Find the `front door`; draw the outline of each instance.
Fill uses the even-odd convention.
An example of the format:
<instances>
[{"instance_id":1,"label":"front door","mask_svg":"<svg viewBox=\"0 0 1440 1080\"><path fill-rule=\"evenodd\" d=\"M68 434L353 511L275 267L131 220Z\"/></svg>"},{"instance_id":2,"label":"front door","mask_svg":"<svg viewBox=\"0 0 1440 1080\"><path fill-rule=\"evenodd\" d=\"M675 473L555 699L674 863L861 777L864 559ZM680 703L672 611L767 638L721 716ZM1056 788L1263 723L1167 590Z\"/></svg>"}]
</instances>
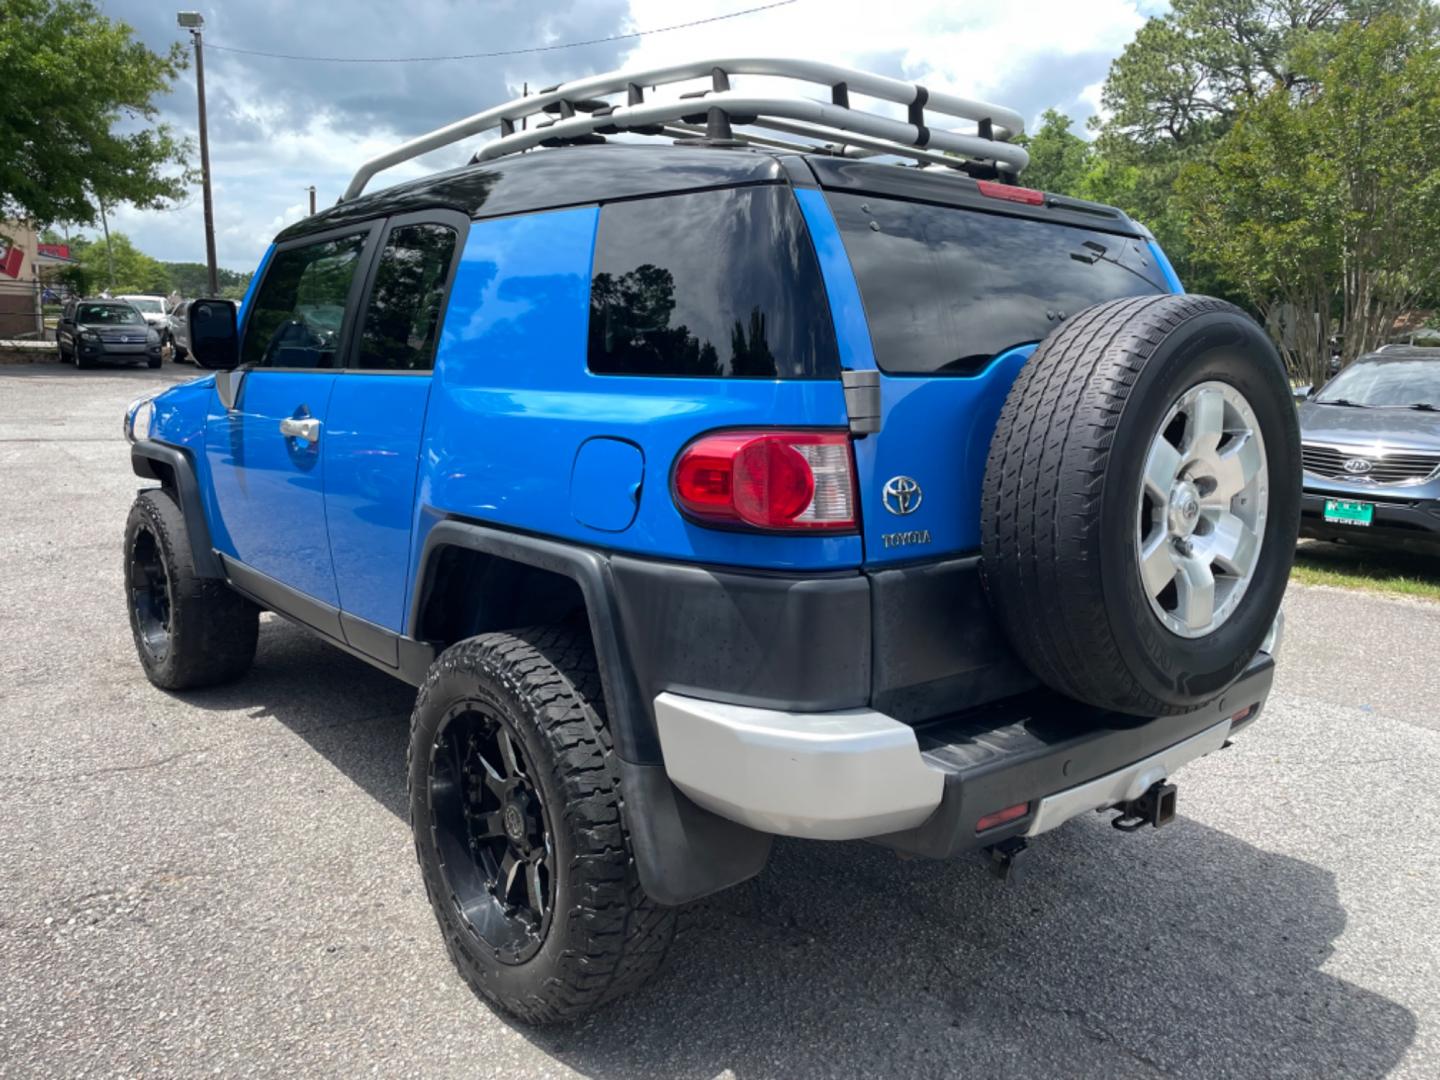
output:
<instances>
[{"instance_id":1,"label":"front door","mask_svg":"<svg viewBox=\"0 0 1440 1080\"><path fill-rule=\"evenodd\" d=\"M340 369L344 366L351 317L362 286L373 225L299 240L276 249L246 313L240 356L244 376L233 408L226 408L216 395L205 435L219 528L215 530L217 547L224 555L294 591L337 609L339 602L325 519L325 446L331 398Z\"/></svg>"}]
</instances>

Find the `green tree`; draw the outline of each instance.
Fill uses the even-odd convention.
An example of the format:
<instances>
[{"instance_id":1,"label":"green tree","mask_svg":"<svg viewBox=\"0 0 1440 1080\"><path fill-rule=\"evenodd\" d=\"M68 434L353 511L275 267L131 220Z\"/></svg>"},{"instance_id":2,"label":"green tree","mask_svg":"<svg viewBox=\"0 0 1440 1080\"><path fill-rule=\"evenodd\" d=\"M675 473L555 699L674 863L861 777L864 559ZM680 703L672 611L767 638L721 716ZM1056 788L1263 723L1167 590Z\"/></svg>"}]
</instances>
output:
<instances>
[{"instance_id":1,"label":"green tree","mask_svg":"<svg viewBox=\"0 0 1440 1080\"><path fill-rule=\"evenodd\" d=\"M173 288L169 273L162 263L137 249L124 233L112 231L110 235L110 255L113 259L115 279L111 282L105 239L99 238L94 241L78 236L71 243L71 253L79 262L79 276L69 278L71 285L84 293L106 289L115 294L137 293L167 295Z\"/></svg>"},{"instance_id":2,"label":"green tree","mask_svg":"<svg viewBox=\"0 0 1440 1080\"><path fill-rule=\"evenodd\" d=\"M1112 65L1101 95L1106 117L1099 126L1112 145L1137 150L1183 150L1207 144L1224 133L1240 109L1278 90L1297 93L1309 86L1315 74L1301 57L1314 37L1390 14L1411 15L1426 6L1425 0L1174 0L1168 13L1150 19Z\"/></svg>"},{"instance_id":3,"label":"green tree","mask_svg":"<svg viewBox=\"0 0 1440 1080\"><path fill-rule=\"evenodd\" d=\"M1015 141L1028 149L1030 161L1023 175L1026 186L1065 195L1080 196L1085 177L1091 166L1093 154L1091 145L1086 139L1072 131L1072 120L1053 108L1045 111L1040 125L1034 133L1018 137Z\"/></svg>"},{"instance_id":4,"label":"green tree","mask_svg":"<svg viewBox=\"0 0 1440 1080\"><path fill-rule=\"evenodd\" d=\"M183 297L192 298L206 295L209 290L206 264L191 262L166 262L162 263L169 275L172 287ZM252 275L247 272L238 272L221 267L216 270L221 297L237 299L243 297Z\"/></svg>"},{"instance_id":5,"label":"green tree","mask_svg":"<svg viewBox=\"0 0 1440 1080\"><path fill-rule=\"evenodd\" d=\"M134 39L131 27L106 17L88 0L0 0L0 195L0 216L44 222L94 223L100 203L158 207L183 195L190 178L185 169L190 145L165 125L156 123L155 98L169 91L186 58L180 44L159 55Z\"/></svg>"},{"instance_id":6,"label":"green tree","mask_svg":"<svg viewBox=\"0 0 1440 1080\"><path fill-rule=\"evenodd\" d=\"M1312 382L1324 377L1329 359L1328 340L1338 326L1345 360L1382 344L1395 317L1440 289L1440 69L1440 36L1432 11L1349 23L1296 49L1292 60L1304 86L1278 87L1236 112L1232 126L1204 159L1188 164L1180 173L1175 196L1188 217L1187 234L1200 261L1225 268L1234 280L1244 282L1250 302L1263 313L1286 310L1293 329L1280 341L1295 374Z\"/></svg>"}]
</instances>

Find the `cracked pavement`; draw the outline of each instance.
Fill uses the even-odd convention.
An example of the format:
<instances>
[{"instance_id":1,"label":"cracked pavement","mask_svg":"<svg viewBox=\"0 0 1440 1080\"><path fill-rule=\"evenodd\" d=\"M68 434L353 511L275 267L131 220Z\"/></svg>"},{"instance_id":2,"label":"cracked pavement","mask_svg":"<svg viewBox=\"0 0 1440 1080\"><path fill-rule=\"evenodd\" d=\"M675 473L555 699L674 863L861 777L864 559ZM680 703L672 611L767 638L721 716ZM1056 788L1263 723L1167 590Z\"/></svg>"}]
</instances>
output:
<instances>
[{"instance_id":1,"label":"cracked pavement","mask_svg":"<svg viewBox=\"0 0 1440 1080\"><path fill-rule=\"evenodd\" d=\"M692 909L669 969L647 989L573 1028L537 1032L508 1023L474 998L451 971L418 879L405 815L403 765L411 690L268 616L252 675L225 689L170 695L148 686L135 659L120 591L120 531L135 488L119 423L129 399L195 373L190 369L77 371L37 365L0 368L0 905L0 1076L188 1074L680 1077L942 1076L1071 1077L1432 1077L1440 1074L1440 706L1440 606L1318 589L1292 590L1278 689L1264 717L1231 748L1180 772L1177 824L1124 837L1097 814L1071 823L1031 848L1021 881L1001 887L975 861L905 861L871 845L781 842L762 877Z\"/></svg>"}]
</instances>

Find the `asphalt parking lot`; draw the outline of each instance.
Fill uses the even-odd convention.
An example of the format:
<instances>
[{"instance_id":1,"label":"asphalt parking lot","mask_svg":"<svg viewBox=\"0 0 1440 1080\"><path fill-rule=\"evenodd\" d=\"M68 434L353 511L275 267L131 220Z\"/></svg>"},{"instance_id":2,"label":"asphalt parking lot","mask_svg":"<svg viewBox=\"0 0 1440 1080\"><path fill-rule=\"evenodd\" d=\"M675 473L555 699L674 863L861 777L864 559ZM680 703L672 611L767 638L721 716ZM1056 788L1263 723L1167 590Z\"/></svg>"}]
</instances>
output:
<instances>
[{"instance_id":1,"label":"asphalt parking lot","mask_svg":"<svg viewBox=\"0 0 1440 1080\"><path fill-rule=\"evenodd\" d=\"M568 1030L528 1031L489 1011L452 973L424 898L405 821L403 768L410 690L267 615L253 674L230 688L175 695L152 689L136 663L120 590L120 531L136 486L119 426L126 401L194 369L76 371L56 365L0 366L0 1039L0 1075L272 1074L665 1077L951 1076L1436 1077L1440 1069L1440 605L1293 587L1279 685L1265 716L1231 748L1179 774L1180 820L1168 829L1122 836L1097 814L1071 823L1031 849L1024 881L1000 886L975 862L904 861L866 844L781 843L763 877L693 909L669 971L643 992Z\"/></svg>"}]
</instances>

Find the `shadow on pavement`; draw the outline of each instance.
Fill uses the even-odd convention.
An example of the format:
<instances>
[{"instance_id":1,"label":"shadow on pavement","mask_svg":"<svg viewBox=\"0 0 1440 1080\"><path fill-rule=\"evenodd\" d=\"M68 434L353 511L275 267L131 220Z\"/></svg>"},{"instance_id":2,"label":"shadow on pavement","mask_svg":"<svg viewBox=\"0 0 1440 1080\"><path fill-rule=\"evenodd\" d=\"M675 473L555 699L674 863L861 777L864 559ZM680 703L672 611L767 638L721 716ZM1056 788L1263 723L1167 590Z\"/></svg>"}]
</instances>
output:
<instances>
[{"instance_id":1,"label":"shadow on pavement","mask_svg":"<svg viewBox=\"0 0 1440 1080\"><path fill-rule=\"evenodd\" d=\"M584 1074L606 1078L830 1075L1381 1077L1395 1067L1416 1036L1417 1020L1407 1008L1322 970L1347 922L1331 872L1263 849L1184 818L1162 832L1123 836L1096 814L1071 823L1034 846L1022 881L1000 886L974 861L906 861L871 845L780 842L762 877L691 908L667 971L648 988L571 1028L517 1031L539 1048ZM256 668L241 684L185 698L201 708L246 708L281 721L378 802L405 818L404 762L412 689L276 620L265 621Z\"/></svg>"}]
</instances>

